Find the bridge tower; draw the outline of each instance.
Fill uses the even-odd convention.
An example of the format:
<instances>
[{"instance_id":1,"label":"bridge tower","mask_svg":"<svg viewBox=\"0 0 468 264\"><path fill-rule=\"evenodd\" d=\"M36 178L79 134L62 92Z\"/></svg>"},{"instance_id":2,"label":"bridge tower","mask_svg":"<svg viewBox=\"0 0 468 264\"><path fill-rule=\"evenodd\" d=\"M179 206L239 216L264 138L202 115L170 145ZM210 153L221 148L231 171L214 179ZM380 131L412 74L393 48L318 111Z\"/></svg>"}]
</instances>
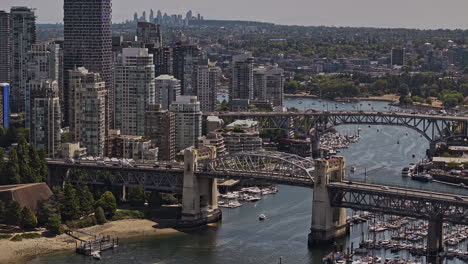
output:
<instances>
[{"instance_id":1,"label":"bridge tower","mask_svg":"<svg viewBox=\"0 0 468 264\"><path fill-rule=\"evenodd\" d=\"M331 182L341 181L344 179L345 171L345 161L344 157L336 157L329 160L320 159L316 160L316 165L315 182L313 194L312 211L312 218L311 231L308 237L308 242L309 246L330 242L335 238L346 234L346 208L335 208L331 206L329 194L327 188L328 183Z\"/></svg>"},{"instance_id":2,"label":"bridge tower","mask_svg":"<svg viewBox=\"0 0 468 264\"><path fill-rule=\"evenodd\" d=\"M182 223L184 224L196 226L218 221L221 219L221 212L218 208L217 194L218 194L216 179L197 177L195 173L197 169L199 157L199 152L195 149L186 149L184 155L184 177L183 186L182 209Z\"/></svg>"}]
</instances>

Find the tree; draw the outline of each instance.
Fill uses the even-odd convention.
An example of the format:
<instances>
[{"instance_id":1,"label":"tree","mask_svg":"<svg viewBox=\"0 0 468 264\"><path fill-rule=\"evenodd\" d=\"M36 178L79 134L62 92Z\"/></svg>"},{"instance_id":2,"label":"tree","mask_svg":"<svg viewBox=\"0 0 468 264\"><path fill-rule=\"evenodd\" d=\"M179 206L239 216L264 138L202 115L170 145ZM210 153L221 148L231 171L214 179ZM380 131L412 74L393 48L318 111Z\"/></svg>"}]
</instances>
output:
<instances>
[{"instance_id":1,"label":"tree","mask_svg":"<svg viewBox=\"0 0 468 264\"><path fill-rule=\"evenodd\" d=\"M146 200L143 188L139 187L131 188L131 189L128 195L128 200L131 205L135 207L139 207L143 206Z\"/></svg>"},{"instance_id":2,"label":"tree","mask_svg":"<svg viewBox=\"0 0 468 264\"><path fill-rule=\"evenodd\" d=\"M89 190L88 186L84 185L86 186L81 186L77 188L78 198L79 201L80 215L88 215L92 213L94 209L94 205L95 203L93 195Z\"/></svg>"},{"instance_id":3,"label":"tree","mask_svg":"<svg viewBox=\"0 0 468 264\"><path fill-rule=\"evenodd\" d=\"M4 223L4 219L6 214L6 207L4 202L0 200L0 224Z\"/></svg>"},{"instance_id":4,"label":"tree","mask_svg":"<svg viewBox=\"0 0 468 264\"><path fill-rule=\"evenodd\" d=\"M399 89L399 91L400 95L405 96L409 95L409 86L406 84L402 84Z\"/></svg>"},{"instance_id":5,"label":"tree","mask_svg":"<svg viewBox=\"0 0 468 264\"><path fill-rule=\"evenodd\" d=\"M20 216L21 209L19 203L13 200L7 203L5 213L5 223L9 225L17 225L19 224Z\"/></svg>"},{"instance_id":6,"label":"tree","mask_svg":"<svg viewBox=\"0 0 468 264\"><path fill-rule=\"evenodd\" d=\"M95 210L95 217L98 224L101 225L107 222L106 221L106 220L103 208L101 207L97 207Z\"/></svg>"},{"instance_id":7,"label":"tree","mask_svg":"<svg viewBox=\"0 0 468 264\"><path fill-rule=\"evenodd\" d=\"M70 132L64 132L61 136L61 143L70 143L71 141L71 137Z\"/></svg>"},{"instance_id":8,"label":"tree","mask_svg":"<svg viewBox=\"0 0 468 264\"><path fill-rule=\"evenodd\" d=\"M62 219L65 221L73 220L77 219L80 215L80 211L78 197L75 188L69 183L68 182L65 186L63 196L61 200L60 201L60 208Z\"/></svg>"},{"instance_id":9,"label":"tree","mask_svg":"<svg viewBox=\"0 0 468 264\"><path fill-rule=\"evenodd\" d=\"M46 180L48 176L48 166L46 158L47 158L47 154L45 150L44 149L40 149L38 152L39 157L40 161L40 167L38 168L39 172L39 176L40 174L44 180Z\"/></svg>"},{"instance_id":10,"label":"tree","mask_svg":"<svg viewBox=\"0 0 468 264\"><path fill-rule=\"evenodd\" d=\"M30 162L29 153L29 145L24 137L20 137L18 144L18 152L17 150L18 156L19 172L21 179L21 183L33 183L38 182L37 175L35 171L36 170L32 170Z\"/></svg>"},{"instance_id":11,"label":"tree","mask_svg":"<svg viewBox=\"0 0 468 264\"><path fill-rule=\"evenodd\" d=\"M110 191L106 191L105 193L101 195L100 199L97 201L96 206L98 207L102 207L106 216L107 220L113 217L117 208L116 200L114 195Z\"/></svg>"},{"instance_id":12,"label":"tree","mask_svg":"<svg viewBox=\"0 0 468 264\"><path fill-rule=\"evenodd\" d=\"M10 151L9 156L9 160L6 166L6 170L5 172L7 179L7 184L17 184L21 183L21 179L19 171L19 167L17 151L14 149Z\"/></svg>"},{"instance_id":13,"label":"tree","mask_svg":"<svg viewBox=\"0 0 468 264\"><path fill-rule=\"evenodd\" d=\"M45 226L47 223L49 218L53 215L58 215L60 214L59 209L59 204L57 201L56 195L49 198L50 199L38 201L38 207L37 214L38 222L39 226Z\"/></svg>"},{"instance_id":14,"label":"tree","mask_svg":"<svg viewBox=\"0 0 468 264\"><path fill-rule=\"evenodd\" d=\"M59 235L63 233L63 228L61 224L61 220L60 215L56 214L52 214L54 215L49 216L46 226L47 230L53 234L55 235Z\"/></svg>"},{"instance_id":15,"label":"tree","mask_svg":"<svg viewBox=\"0 0 468 264\"><path fill-rule=\"evenodd\" d=\"M26 207L25 206L21 212L20 219L20 224L23 229L33 229L37 227L38 221L36 216L32 210Z\"/></svg>"},{"instance_id":16,"label":"tree","mask_svg":"<svg viewBox=\"0 0 468 264\"><path fill-rule=\"evenodd\" d=\"M150 207L155 208L159 208L163 205L163 201L162 197L160 193L156 191L152 191L150 196L149 203Z\"/></svg>"},{"instance_id":17,"label":"tree","mask_svg":"<svg viewBox=\"0 0 468 264\"><path fill-rule=\"evenodd\" d=\"M46 180L48 175L44 175L42 169L41 171L42 163L43 162L41 159L38 152L31 143L29 147L28 153L30 162L30 167L35 169L32 171L35 173L33 181L37 182L41 182Z\"/></svg>"}]
</instances>

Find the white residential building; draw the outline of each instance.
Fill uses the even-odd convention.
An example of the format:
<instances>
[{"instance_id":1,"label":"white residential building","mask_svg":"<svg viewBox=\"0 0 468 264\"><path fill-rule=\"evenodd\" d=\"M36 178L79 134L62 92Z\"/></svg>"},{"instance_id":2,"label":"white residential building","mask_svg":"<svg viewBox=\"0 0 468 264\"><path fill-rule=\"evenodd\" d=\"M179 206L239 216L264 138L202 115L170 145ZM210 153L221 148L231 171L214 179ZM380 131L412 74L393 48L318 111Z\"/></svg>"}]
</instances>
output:
<instances>
[{"instance_id":1,"label":"white residential building","mask_svg":"<svg viewBox=\"0 0 468 264\"><path fill-rule=\"evenodd\" d=\"M153 55L148 53L148 50L144 48L124 48L121 54L117 57L117 61L115 67L115 92L114 96L115 100L114 106L115 106L114 118L115 122L115 128L121 130L122 134L129 135L144 135L145 123L145 113L147 105L154 104L155 98L155 67L153 63Z\"/></svg>"},{"instance_id":2,"label":"white residential building","mask_svg":"<svg viewBox=\"0 0 468 264\"><path fill-rule=\"evenodd\" d=\"M174 113L175 117L176 153L188 147L196 147L198 138L202 135L202 113L200 110L200 102L198 101L196 96L180 96L170 107L170 111Z\"/></svg>"}]
</instances>

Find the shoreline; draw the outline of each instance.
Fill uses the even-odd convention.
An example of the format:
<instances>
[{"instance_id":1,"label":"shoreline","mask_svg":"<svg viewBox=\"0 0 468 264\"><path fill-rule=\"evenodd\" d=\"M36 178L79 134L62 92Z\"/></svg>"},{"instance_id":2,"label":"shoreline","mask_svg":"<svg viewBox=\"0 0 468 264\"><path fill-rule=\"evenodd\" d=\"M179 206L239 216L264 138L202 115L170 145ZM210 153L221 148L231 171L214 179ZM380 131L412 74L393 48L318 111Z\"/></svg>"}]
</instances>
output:
<instances>
[{"instance_id":1,"label":"shoreline","mask_svg":"<svg viewBox=\"0 0 468 264\"><path fill-rule=\"evenodd\" d=\"M335 102L354 101L378 101L393 102L397 102L399 99L392 96L381 96L361 97L351 97L335 98L334 100L326 99L321 98L315 95L297 94L284 94L285 99L286 98L307 98L318 99Z\"/></svg>"},{"instance_id":2,"label":"shoreline","mask_svg":"<svg viewBox=\"0 0 468 264\"><path fill-rule=\"evenodd\" d=\"M50 238L44 237L33 239L28 239L16 242L7 240L0 240L0 263L25 263L38 257L61 252L68 252L72 253L75 249L77 241L64 233L62 235ZM141 237L181 233L171 228L158 229L154 227L158 223L144 219L127 219L125 220L113 221L105 224L81 229L88 232L95 233L104 236L109 236L121 239L136 237ZM80 238L86 238L86 236L80 236Z\"/></svg>"}]
</instances>

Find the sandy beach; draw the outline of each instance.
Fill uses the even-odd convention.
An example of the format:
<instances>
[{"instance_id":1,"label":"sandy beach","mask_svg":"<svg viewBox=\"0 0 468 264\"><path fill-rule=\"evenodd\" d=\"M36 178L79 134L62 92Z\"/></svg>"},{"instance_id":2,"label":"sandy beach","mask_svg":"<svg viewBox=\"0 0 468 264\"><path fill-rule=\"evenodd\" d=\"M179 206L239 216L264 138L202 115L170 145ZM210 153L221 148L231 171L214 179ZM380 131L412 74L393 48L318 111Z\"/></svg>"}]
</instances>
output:
<instances>
[{"instance_id":1,"label":"sandy beach","mask_svg":"<svg viewBox=\"0 0 468 264\"><path fill-rule=\"evenodd\" d=\"M29 260L41 255L44 255L60 251L73 251L76 245L75 240L67 235L64 234L53 238L42 237L37 239L29 239L17 242L6 240L0 240L0 263L4 264L11 263L25 263ZM177 230L169 228L165 229L157 229L153 227L158 223L149 220L137 219L130 219L111 222L102 225L81 229L86 231L99 234L105 236L109 235L113 237L123 238L169 234L178 232ZM86 239L85 235L79 238Z\"/></svg>"}]
</instances>

